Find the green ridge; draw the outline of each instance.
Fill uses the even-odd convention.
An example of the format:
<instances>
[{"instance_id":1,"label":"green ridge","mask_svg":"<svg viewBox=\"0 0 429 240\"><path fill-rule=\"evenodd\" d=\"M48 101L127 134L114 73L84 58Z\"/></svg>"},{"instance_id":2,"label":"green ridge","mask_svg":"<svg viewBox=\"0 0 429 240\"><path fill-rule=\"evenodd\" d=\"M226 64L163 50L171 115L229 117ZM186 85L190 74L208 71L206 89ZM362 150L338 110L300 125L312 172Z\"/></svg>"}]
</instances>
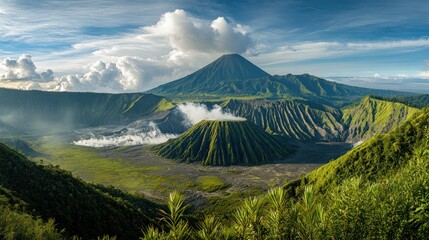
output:
<instances>
[{"instance_id":1,"label":"green ridge","mask_svg":"<svg viewBox=\"0 0 429 240\"><path fill-rule=\"evenodd\" d=\"M233 114L247 119L271 134L284 136L292 139L305 140L313 140L338 141L340 133L344 130L340 121L341 117L341 112L331 107L323 105L307 103L296 100L251 100L247 101L231 100L221 104L225 109Z\"/></svg>"},{"instance_id":2,"label":"green ridge","mask_svg":"<svg viewBox=\"0 0 429 240\"><path fill-rule=\"evenodd\" d=\"M247 165L268 163L284 159L292 153L292 148L282 141L266 133L262 129L247 121L214 121L204 120L194 126L179 137L175 139L171 139L165 143L151 147L156 154L164 157L188 163L199 162L204 165L220 166L233 165Z\"/></svg>"},{"instance_id":3,"label":"green ridge","mask_svg":"<svg viewBox=\"0 0 429 240\"><path fill-rule=\"evenodd\" d=\"M358 103L345 107L341 110L321 104L316 104L308 101L296 100L228 100L220 105L233 114L247 119L271 134L284 136L293 139L308 141L344 141L352 143L367 139L375 134L389 132L395 128L415 114L419 110L400 103L396 103L377 99L370 97L366 97Z\"/></svg>"},{"instance_id":4,"label":"green ridge","mask_svg":"<svg viewBox=\"0 0 429 240\"><path fill-rule=\"evenodd\" d=\"M24 209L29 213L41 217L45 220L55 219L58 229L66 229L67 235L77 235L86 239L94 239L105 234L115 235L122 239L136 239L141 233L141 227L152 223L152 218L156 216L157 205L142 198L131 196L113 188L91 185L73 177L70 173L63 171L56 167L39 165L28 160L22 155L0 143L0 199L5 198L24 205Z\"/></svg>"},{"instance_id":5,"label":"green ridge","mask_svg":"<svg viewBox=\"0 0 429 240\"><path fill-rule=\"evenodd\" d=\"M413 117L391 132L384 135L377 135L368 140L363 144L355 148L346 154L335 160L311 172L302 179L291 183L289 187L297 187L301 184L312 185L319 190L324 191L338 185L345 180L354 177L362 177L363 180L375 181L407 164L414 154L416 150L422 146L427 149L429 142L429 131L427 126L429 126L429 107L416 113Z\"/></svg>"},{"instance_id":6,"label":"green ridge","mask_svg":"<svg viewBox=\"0 0 429 240\"><path fill-rule=\"evenodd\" d=\"M377 133L385 133L389 132L398 126L403 122L407 120L416 113L418 109L406 106L405 104L386 101L376 99L369 97L367 97L358 103L347 107L343 109L342 121L347 128L347 130L344 135L343 139L348 142L355 142L359 140L365 140Z\"/></svg>"}]
</instances>

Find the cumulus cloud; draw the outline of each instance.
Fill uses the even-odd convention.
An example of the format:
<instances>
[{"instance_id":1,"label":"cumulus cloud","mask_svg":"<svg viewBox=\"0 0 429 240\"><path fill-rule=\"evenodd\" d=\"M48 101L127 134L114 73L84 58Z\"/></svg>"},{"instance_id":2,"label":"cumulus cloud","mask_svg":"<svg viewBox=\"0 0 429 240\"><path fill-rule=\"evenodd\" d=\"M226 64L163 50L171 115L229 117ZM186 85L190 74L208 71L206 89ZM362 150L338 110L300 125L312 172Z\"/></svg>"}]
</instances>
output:
<instances>
[{"instance_id":1,"label":"cumulus cloud","mask_svg":"<svg viewBox=\"0 0 429 240\"><path fill-rule=\"evenodd\" d=\"M167 37L171 46L171 47L177 51L186 52L199 52L244 53L254 45L254 43L248 34L248 27L240 25L233 25L227 22L224 17L219 17L210 23L206 23L200 20L192 18L183 10L178 9L173 12L166 12L154 26L145 27L144 29L149 33Z\"/></svg>"},{"instance_id":2,"label":"cumulus cloud","mask_svg":"<svg viewBox=\"0 0 429 240\"><path fill-rule=\"evenodd\" d=\"M21 89L26 90L42 90L43 88L39 83L35 82L30 82L30 83L21 88Z\"/></svg>"},{"instance_id":3,"label":"cumulus cloud","mask_svg":"<svg viewBox=\"0 0 429 240\"><path fill-rule=\"evenodd\" d=\"M211 109L209 110L207 106L203 104L197 103L187 103L183 104L178 104L177 108L183 115L185 119L184 125L191 126L203 120L223 120L240 121L247 119L235 116L230 113L224 112L220 106L216 105Z\"/></svg>"},{"instance_id":4,"label":"cumulus cloud","mask_svg":"<svg viewBox=\"0 0 429 240\"><path fill-rule=\"evenodd\" d=\"M36 67L32 60L31 55L26 54L22 54L17 60L9 58L4 59L1 64L0 71L0 80L20 81L25 80L30 80L40 82L45 82L52 81L54 78L52 70L48 69L47 71L40 73L40 74L36 72Z\"/></svg>"},{"instance_id":5,"label":"cumulus cloud","mask_svg":"<svg viewBox=\"0 0 429 240\"><path fill-rule=\"evenodd\" d=\"M54 90L61 91L69 91L73 90L80 91L92 91L96 90L107 91L117 90L121 89L120 81L122 77L121 71L117 68L116 64L112 63L105 63L101 61L98 61L92 65L87 73L80 77L76 75L69 75L61 77L60 81L58 85Z\"/></svg>"},{"instance_id":6,"label":"cumulus cloud","mask_svg":"<svg viewBox=\"0 0 429 240\"><path fill-rule=\"evenodd\" d=\"M111 92L132 91L136 91L149 88L155 86L154 80L161 75L167 75L172 72L169 68L158 61L127 57L123 57L118 59L115 63L106 63L102 61L98 61L92 65L90 67L88 72L81 76L75 75L68 75L62 76L54 90L59 91L92 91Z\"/></svg>"}]
</instances>

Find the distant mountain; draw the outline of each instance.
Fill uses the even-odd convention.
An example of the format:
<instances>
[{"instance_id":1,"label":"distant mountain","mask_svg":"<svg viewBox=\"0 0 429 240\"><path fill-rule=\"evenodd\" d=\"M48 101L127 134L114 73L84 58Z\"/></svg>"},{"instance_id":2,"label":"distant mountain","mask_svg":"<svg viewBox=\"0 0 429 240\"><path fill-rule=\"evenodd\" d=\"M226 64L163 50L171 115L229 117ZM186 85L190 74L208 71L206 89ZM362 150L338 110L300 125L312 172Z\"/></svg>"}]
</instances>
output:
<instances>
[{"instance_id":1,"label":"distant mountain","mask_svg":"<svg viewBox=\"0 0 429 240\"><path fill-rule=\"evenodd\" d=\"M71 174L53 166L45 166L36 164L0 142L0 200L5 199L10 202L14 202L20 205L23 210L30 214L41 217L46 220L54 218L58 229L65 229L65 233L69 236L77 235L85 239L94 239L105 234L116 236L121 239L137 239L141 234L141 227L155 223L151 220L156 217L158 205L140 197L132 196L115 189L86 183L81 180L74 178ZM3 226L1 219L0 226Z\"/></svg>"},{"instance_id":2,"label":"distant mountain","mask_svg":"<svg viewBox=\"0 0 429 240\"><path fill-rule=\"evenodd\" d=\"M265 98L295 98L316 99L325 103L333 103L337 105L342 105L360 100L362 97L370 94L383 95L400 95L407 94L398 92L355 87L328 81L308 74L298 75L272 76L264 71L241 56L237 54L230 54L222 56L213 62L199 70L185 77L160 86L147 92L178 99L208 99L240 97Z\"/></svg>"},{"instance_id":3,"label":"distant mountain","mask_svg":"<svg viewBox=\"0 0 429 240\"><path fill-rule=\"evenodd\" d=\"M17 129L6 124L0 121L0 135L4 137L5 136L11 136L24 135L26 134L23 130Z\"/></svg>"},{"instance_id":4,"label":"distant mountain","mask_svg":"<svg viewBox=\"0 0 429 240\"><path fill-rule=\"evenodd\" d=\"M407 93L388 90L384 90L356 87L330 81L308 74L294 75L292 74L282 75L277 75L273 76L278 79L290 89L294 89L295 97L300 97L306 99L318 101L320 103L337 106L343 106L360 100L364 97L369 95L386 96L394 96L412 95L411 93Z\"/></svg>"},{"instance_id":5,"label":"distant mountain","mask_svg":"<svg viewBox=\"0 0 429 240\"><path fill-rule=\"evenodd\" d=\"M61 131L73 129L81 127L87 127L118 122L126 120L131 120L152 114L155 112L167 109L174 106L163 97L147 94L138 93L122 94L86 93L30 91L26 91L7 89L0 89L0 129L5 126L3 131L10 131L13 129L25 130L30 132L39 131L44 132Z\"/></svg>"},{"instance_id":6,"label":"distant mountain","mask_svg":"<svg viewBox=\"0 0 429 240\"><path fill-rule=\"evenodd\" d=\"M177 160L181 162L198 162L204 165L218 166L237 165L251 165L269 163L274 161L283 160L293 152L291 147L283 141L281 141L277 138L268 134L258 127L247 121L212 121L204 120L194 126L179 137L175 139L171 139L165 143L151 147L156 154L164 157Z\"/></svg>"},{"instance_id":7,"label":"distant mountain","mask_svg":"<svg viewBox=\"0 0 429 240\"><path fill-rule=\"evenodd\" d=\"M160 86L147 92L171 97L194 97L229 96L243 96L254 95L270 97L272 92L283 91L288 91L283 88L282 84L278 83L275 78L241 56L237 54L231 54L222 56L213 62L199 70L183 78Z\"/></svg>"}]
</instances>

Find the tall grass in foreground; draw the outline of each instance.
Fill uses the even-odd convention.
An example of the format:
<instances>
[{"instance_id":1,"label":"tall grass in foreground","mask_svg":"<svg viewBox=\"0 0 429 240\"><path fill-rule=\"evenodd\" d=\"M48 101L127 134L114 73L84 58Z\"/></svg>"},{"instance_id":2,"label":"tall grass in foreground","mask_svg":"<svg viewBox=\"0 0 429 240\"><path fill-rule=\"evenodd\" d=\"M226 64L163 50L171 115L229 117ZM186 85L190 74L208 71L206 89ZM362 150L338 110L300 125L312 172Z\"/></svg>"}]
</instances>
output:
<instances>
[{"instance_id":1,"label":"tall grass in foreground","mask_svg":"<svg viewBox=\"0 0 429 240\"><path fill-rule=\"evenodd\" d=\"M299 199L290 199L282 188L271 189L264 197L246 199L242 206L238 208L230 222L222 224L214 216L207 216L193 228L183 216L186 207L183 197L180 193L174 192L170 195L167 212L163 211L161 221L165 223L165 229L150 228L144 231L144 239L427 239L429 232L429 151L418 147L414 152L414 156L405 167L377 182L365 182L359 177L345 180L341 185L334 187L323 194L315 192L311 186L307 186Z\"/></svg>"},{"instance_id":2,"label":"tall grass in foreground","mask_svg":"<svg viewBox=\"0 0 429 240\"><path fill-rule=\"evenodd\" d=\"M53 240L64 239L62 235L62 231L58 231L53 220L46 221L46 222L39 218L35 218L27 213L22 212L18 209L11 208L5 199L0 196L0 239L9 240L19 239L24 240Z\"/></svg>"}]
</instances>

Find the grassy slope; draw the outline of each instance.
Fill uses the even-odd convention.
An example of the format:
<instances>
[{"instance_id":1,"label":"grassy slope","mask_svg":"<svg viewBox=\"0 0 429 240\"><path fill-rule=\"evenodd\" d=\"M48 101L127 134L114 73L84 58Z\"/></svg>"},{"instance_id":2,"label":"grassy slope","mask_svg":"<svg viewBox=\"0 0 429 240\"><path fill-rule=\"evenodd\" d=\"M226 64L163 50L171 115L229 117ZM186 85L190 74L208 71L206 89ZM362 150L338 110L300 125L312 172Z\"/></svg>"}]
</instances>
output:
<instances>
[{"instance_id":1,"label":"grassy slope","mask_svg":"<svg viewBox=\"0 0 429 240\"><path fill-rule=\"evenodd\" d=\"M374 99L375 98L367 97L358 103L347 107L343 109L342 121L347 129L343 136L344 140L348 142L355 142L359 140L365 140L377 133L385 133L389 132L411 117L418 109L407 106L403 104Z\"/></svg>"},{"instance_id":2,"label":"grassy slope","mask_svg":"<svg viewBox=\"0 0 429 240\"><path fill-rule=\"evenodd\" d=\"M121 238L127 239L139 237L141 226L149 224L157 206L148 201L127 195L117 190L88 184L71 176L71 174L54 167L38 165L28 160L22 155L0 143L0 185L16 197L28 204L26 208L29 212L40 216L44 219L54 218L60 229L65 228L68 234L76 234L85 238L94 238L105 234L116 235Z\"/></svg>"},{"instance_id":3,"label":"grassy slope","mask_svg":"<svg viewBox=\"0 0 429 240\"><path fill-rule=\"evenodd\" d=\"M207 121L206 120L197 124L176 139L172 139L165 143L152 147L155 153L164 157L187 162L200 162L204 165L214 165L261 164L283 159L291 153L291 148L285 143L266 133L261 129L247 121Z\"/></svg>"},{"instance_id":4,"label":"grassy slope","mask_svg":"<svg viewBox=\"0 0 429 240\"><path fill-rule=\"evenodd\" d=\"M346 179L354 177L360 176L365 180L369 180L373 181L383 177L390 172L395 171L408 162L412 155L414 150L422 145L427 145L429 133L427 127L429 123L429 109L427 108L417 113L413 118L407 121L390 133L383 135L376 135L367 141L336 160L329 163L310 173L303 179L290 183L290 187L297 186L301 183L312 184L319 190L324 191L339 184Z\"/></svg>"},{"instance_id":5,"label":"grassy slope","mask_svg":"<svg viewBox=\"0 0 429 240\"><path fill-rule=\"evenodd\" d=\"M312 105L301 101L283 100L269 101L265 100L255 101L245 101L231 100L221 104L225 109L238 116L243 117L262 128L267 132L272 134L285 136L293 139L306 140L338 140L340 134L343 130L343 126L340 122L341 112L333 108L322 105Z\"/></svg>"},{"instance_id":6,"label":"grassy slope","mask_svg":"<svg viewBox=\"0 0 429 240\"><path fill-rule=\"evenodd\" d=\"M62 236L62 232L55 228L55 222L51 220L47 221L35 217L25 212L25 203L11 194L8 190L0 186L0 239L21 239L44 240L53 240L66 239Z\"/></svg>"},{"instance_id":7,"label":"grassy slope","mask_svg":"<svg viewBox=\"0 0 429 240\"><path fill-rule=\"evenodd\" d=\"M354 142L367 139L375 134L389 132L411 117L411 116L419 110L400 103L396 103L375 99L371 97L366 97L359 102L339 110L325 105L312 103L307 101L291 100L230 100L224 102L220 105L233 114L247 119L271 134L285 136L289 138L308 141L341 141Z\"/></svg>"},{"instance_id":8,"label":"grassy slope","mask_svg":"<svg viewBox=\"0 0 429 240\"><path fill-rule=\"evenodd\" d=\"M45 137L39 140L40 144L36 149L50 156L48 159L37 158L54 165L60 165L62 169L66 169L87 182L108 185L112 185L133 194L138 194L142 192L151 192L162 193L162 195L166 195L174 189L186 189L194 186L195 184L186 174L171 176L164 176L160 173L165 170L163 165L159 164L140 164L118 158L103 157L99 155L101 150L88 147L78 146L66 143L62 140L55 137ZM121 148L116 150L120 152ZM166 185L165 182L171 183Z\"/></svg>"},{"instance_id":9,"label":"grassy slope","mask_svg":"<svg viewBox=\"0 0 429 240\"><path fill-rule=\"evenodd\" d=\"M149 94L134 93L126 94L79 93L61 92L25 91L6 89L0 89L0 120L12 127L31 130L38 129L46 131L70 129L77 127L82 127L91 126L144 116L160 110L164 110L173 107L165 98Z\"/></svg>"}]
</instances>

